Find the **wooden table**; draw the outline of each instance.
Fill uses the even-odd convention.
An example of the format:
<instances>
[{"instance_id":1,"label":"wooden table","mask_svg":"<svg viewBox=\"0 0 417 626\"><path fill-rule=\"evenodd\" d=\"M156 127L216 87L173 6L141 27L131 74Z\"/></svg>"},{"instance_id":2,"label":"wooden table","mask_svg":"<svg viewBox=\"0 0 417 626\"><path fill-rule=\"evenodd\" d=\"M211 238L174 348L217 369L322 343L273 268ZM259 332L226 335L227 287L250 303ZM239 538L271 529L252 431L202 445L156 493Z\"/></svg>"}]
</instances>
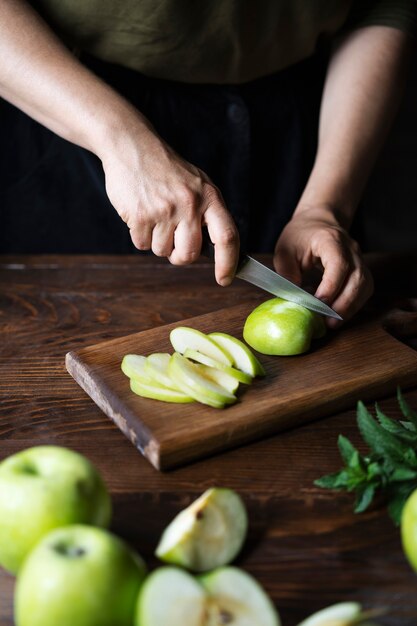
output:
<instances>
[{"instance_id":1,"label":"wooden table","mask_svg":"<svg viewBox=\"0 0 417 626\"><path fill-rule=\"evenodd\" d=\"M284 626L293 626L316 609L343 600L356 600L368 607L387 607L387 615L378 621L385 626L415 626L417 622L417 579L403 556L398 532L383 508L375 508L364 515L352 514L352 497L315 488L314 479L341 467L335 441L341 432L361 447L353 409L259 442L162 474L151 467L65 371L64 358L66 351L235 304L254 295L252 288L239 281L226 290L215 286L211 264L202 261L191 267L176 268L152 256L131 257L41 257L0 257L0 459L35 444L54 444L70 447L88 456L99 467L112 494L114 505L113 530L130 542L142 554L152 569L157 563L152 554L162 530L174 515L210 485L227 485L237 490L246 502L250 517L250 533L245 548L237 562L256 577L271 595L280 612ZM372 306L380 310L388 308L398 296L417 296L417 258L409 259L377 257L368 259L375 272L377 291ZM12 626L13 577L0 571L0 626ZM400 416L394 397L383 398L381 406L389 415ZM404 394L411 405L417 408L417 387Z\"/></svg>"}]
</instances>

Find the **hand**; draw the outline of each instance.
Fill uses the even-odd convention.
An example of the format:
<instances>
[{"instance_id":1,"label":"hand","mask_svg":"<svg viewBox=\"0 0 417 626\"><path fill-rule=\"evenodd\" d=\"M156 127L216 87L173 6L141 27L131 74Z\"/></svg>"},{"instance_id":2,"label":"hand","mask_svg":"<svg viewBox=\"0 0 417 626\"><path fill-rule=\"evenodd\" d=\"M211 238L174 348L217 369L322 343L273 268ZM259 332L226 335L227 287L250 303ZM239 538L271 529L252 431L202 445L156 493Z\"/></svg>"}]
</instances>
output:
<instances>
[{"instance_id":1,"label":"hand","mask_svg":"<svg viewBox=\"0 0 417 626\"><path fill-rule=\"evenodd\" d=\"M226 208L219 190L201 170L185 161L157 136L149 125L140 120L123 132L123 140L114 141L101 157L105 173L107 194L113 205L129 228L133 243L140 250L151 250L158 256L168 257L172 264L181 265L192 263L199 257L202 239L201 229L205 224L215 248L215 274L217 282L224 286L230 284L234 276L239 252L239 235L233 220Z\"/></svg>"},{"instance_id":2,"label":"hand","mask_svg":"<svg viewBox=\"0 0 417 626\"><path fill-rule=\"evenodd\" d=\"M303 272L318 267L323 271L322 278L315 295L329 305L346 320L353 316L364 304L373 292L373 281L370 271L364 264L358 244L351 238L346 230L340 226L331 210L325 207L310 207L298 209L283 231L276 245L274 259L274 266L277 271L297 284L301 284ZM336 319L326 318L327 326L334 327L340 324Z\"/></svg>"}]
</instances>

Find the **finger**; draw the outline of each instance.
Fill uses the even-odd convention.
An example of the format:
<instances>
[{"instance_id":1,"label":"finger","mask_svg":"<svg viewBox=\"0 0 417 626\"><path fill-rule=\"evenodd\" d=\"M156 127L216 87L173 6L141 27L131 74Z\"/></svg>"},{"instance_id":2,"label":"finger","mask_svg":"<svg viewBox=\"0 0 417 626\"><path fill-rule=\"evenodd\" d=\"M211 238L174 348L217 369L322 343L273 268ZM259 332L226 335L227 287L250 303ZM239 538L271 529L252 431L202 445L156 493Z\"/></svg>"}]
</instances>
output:
<instances>
[{"instance_id":1,"label":"finger","mask_svg":"<svg viewBox=\"0 0 417 626\"><path fill-rule=\"evenodd\" d=\"M144 223L131 228L130 229L130 235L133 243L137 249L142 250L147 250L151 249L152 236L152 232L153 228L150 224Z\"/></svg>"},{"instance_id":2,"label":"finger","mask_svg":"<svg viewBox=\"0 0 417 626\"><path fill-rule=\"evenodd\" d=\"M315 296L320 299L329 303L333 303L342 289L349 274L352 268L352 261L350 257L346 252L341 245L334 241L327 241L325 246L323 246L316 256L319 258L323 267L323 273L321 281L316 291Z\"/></svg>"},{"instance_id":3,"label":"finger","mask_svg":"<svg viewBox=\"0 0 417 626\"><path fill-rule=\"evenodd\" d=\"M292 253L285 245L280 245L279 239L276 247L273 260L275 271L296 284L301 286L302 278L302 273L301 268L296 258L295 253Z\"/></svg>"},{"instance_id":4,"label":"finger","mask_svg":"<svg viewBox=\"0 0 417 626\"><path fill-rule=\"evenodd\" d=\"M158 222L152 232L152 250L156 256L165 257L169 257L172 253L174 246L174 235L175 225L171 223Z\"/></svg>"},{"instance_id":5,"label":"finger","mask_svg":"<svg viewBox=\"0 0 417 626\"><path fill-rule=\"evenodd\" d=\"M235 275L239 254L239 234L235 224L231 216L225 208L218 202L210 203L204 214L204 222L207 226L210 238L214 245L215 253L215 275L217 283L222 286L226 286L231 283Z\"/></svg>"},{"instance_id":6,"label":"finger","mask_svg":"<svg viewBox=\"0 0 417 626\"><path fill-rule=\"evenodd\" d=\"M365 303L373 293L373 279L370 271L364 264L360 257L354 255L353 260L354 266L348 275L344 285L337 298L332 303L332 308L338 312L342 316L344 321L349 319L362 308ZM333 328L339 325L338 321L330 318L327 322L328 326Z\"/></svg>"},{"instance_id":7,"label":"finger","mask_svg":"<svg viewBox=\"0 0 417 626\"><path fill-rule=\"evenodd\" d=\"M187 222L183 220L177 226L174 233L174 247L172 252L169 257L169 261L175 265L186 265L194 262L199 257L200 253L202 240L201 225L198 220L194 220L191 222Z\"/></svg>"}]
</instances>

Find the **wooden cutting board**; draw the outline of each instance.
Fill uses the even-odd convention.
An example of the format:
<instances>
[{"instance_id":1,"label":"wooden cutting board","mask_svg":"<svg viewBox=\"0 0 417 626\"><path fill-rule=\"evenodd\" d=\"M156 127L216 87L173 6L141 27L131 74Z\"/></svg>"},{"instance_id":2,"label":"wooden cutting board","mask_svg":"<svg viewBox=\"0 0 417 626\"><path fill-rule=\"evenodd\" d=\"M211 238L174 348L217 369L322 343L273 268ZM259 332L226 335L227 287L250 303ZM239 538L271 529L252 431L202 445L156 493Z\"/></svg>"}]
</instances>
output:
<instances>
[{"instance_id":1,"label":"wooden cutting board","mask_svg":"<svg viewBox=\"0 0 417 626\"><path fill-rule=\"evenodd\" d=\"M417 384L417 353L388 334L378 321L359 321L327 336L315 345L312 351L303 355L288 357L270 357L258 355L268 373L265 378L255 380L249 388L242 385L238 403L222 410L211 408L198 403L186 404L171 404L138 397L130 391L129 381L121 371L120 366L123 356L128 353L148 355L153 352L172 352L169 337L170 330L179 325L190 326L205 332L222 331L240 338L245 318L255 305L251 302L105 342L68 353L66 357L66 369L102 410L157 469L165 470L225 449L231 448L354 406L358 400L368 401L393 392L398 385L405 387Z\"/></svg>"}]
</instances>

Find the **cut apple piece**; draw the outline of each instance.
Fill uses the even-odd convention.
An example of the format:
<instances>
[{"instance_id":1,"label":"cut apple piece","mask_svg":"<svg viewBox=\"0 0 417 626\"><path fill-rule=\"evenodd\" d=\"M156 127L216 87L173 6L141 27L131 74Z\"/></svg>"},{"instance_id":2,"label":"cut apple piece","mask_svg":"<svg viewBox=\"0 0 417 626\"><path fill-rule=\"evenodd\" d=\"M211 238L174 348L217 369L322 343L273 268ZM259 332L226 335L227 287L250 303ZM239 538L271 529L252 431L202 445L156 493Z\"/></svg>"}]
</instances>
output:
<instances>
[{"instance_id":1,"label":"cut apple piece","mask_svg":"<svg viewBox=\"0 0 417 626\"><path fill-rule=\"evenodd\" d=\"M265 370L260 362L248 346L238 339L228 334L219 332L209 333L209 338L215 341L220 346L230 354L233 360L233 366L253 377L265 375Z\"/></svg>"},{"instance_id":2,"label":"cut apple piece","mask_svg":"<svg viewBox=\"0 0 417 626\"><path fill-rule=\"evenodd\" d=\"M224 388L206 378L202 372L192 363L186 358L178 353L174 353L171 357L169 365L169 374L176 385L184 392L200 402L216 408L223 408L225 404L231 404L236 401L236 397Z\"/></svg>"},{"instance_id":3,"label":"cut apple piece","mask_svg":"<svg viewBox=\"0 0 417 626\"><path fill-rule=\"evenodd\" d=\"M207 366L213 368L220 370L226 373L240 382L248 385L252 383L252 377L246 373L240 370L236 369L232 367L219 362L212 358L198 351L193 349L187 348L184 353L185 357Z\"/></svg>"},{"instance_id":4,"label":"cut apple piece","mask_svg":"<svg viewBox=\"0 0 417 626\"><path fill-rule=\"evenodd\" d=\"M144 582L138 596L134 626L212 626L226 624L233 626L280 626L280 619L272 603L258 582L251 576L238 568L228 567L218 569L200 579L200 582L187 572L175 567L164 567L154 571Z\"/></svg>"},{"instance_id":5,"label":"cut apple piece","mask_svg":"<svg viewBox=\"0 0 417 626\"><path fill-rule=\"evenodd\" d=\"M197 572L203 572L229 563L236 557L244 542L247 532L248 522L246 510L242 500L237 493L230 489L222 488L211 488L205 492L189 506L178 514L165 530L157 547L155 554L162 560L169 563L182 566Z\"/></svg>"},{"instance_id":6,"label":"cut apple piece","mask_svg":"<svg viewBox=\"0 0 417 626\"><path fill-rule=\"evenodd\" d=\"M134 626L201 626L205 624L206 606L206 591L192 575L176 567L163 567L156 570L149 575L142 586L138 598Z\"/></svg>"},{"instance_id":7,"label":"cut apple piece","mask_svg":"<svg viewBox=\"0 0 417 626\"><path fill-rule=\"evenodd\" d=\"M360 604L355 602L343 602L325 608L313 614L301 622L298 626L352 626L359 625L362 621L361 617L362 613ZM367 619L365 612L363 615L363 619Z\"/></svg>"},{"instance_id":8,"label":"cut apple piece","mask_svg":"<svg viewBox=\"0 0 417 626\"><path fill-rule=\"evenodd\" d=\"M187 327L177 327L170 332L170 340L176 352L183 354L187 348L197 350L200 352L225 365L231 366L233 362L232 358L225 350L206 335L198 330Z\"/></svg>"},{"instance_id":9,"label":"cut apple piece","mask_svg":"<svg viewBox=\"0 0 417 626\"><path fill-rule=\"evenodd\" d=\"M278 614L271 600L257 581L250 575L241 569L229 566L220 568L200 577L200 582L209 594L211 611L213 616L213 621L207 620L206 624L233 624L233 626L280 626L281 622Z\"/></svg>"},{"instance_id":10,"label":"cut apple piece","mask_svg":"<svg viewBox=\"0 0 417 626\"><path fill-rule=\"evenodd\" d=\"M153 384L130 378L130 388L135 394L146 398L158 400L166 402L177 403L189 403L194 401L194 398L188 395L182 391Z\"/></svg>"},{"instance_id":11,"label":"cut apple piece","mask_svg":"<svg viewBox=\"0 0 417 626\"><path fill-rule=\"evenodd\" d=\"M178 389L169 374L168 369L169 363L171 356L169 353L153 353L146 358L144 369L145 374L156 383L172 389Z\"/></svg>"},{"instance_id":12,"label":"cut apple piece","mask_svg":"<svg viewBox=\"0 0 417 626\"><path fill-rule=\"evenodd\" d=\"M234 377L222 370L202 364L199 364L198 367L203 375L227 390L232 393L236 392L239 386L239 381Z\"/></svg>"},{"instance_id":13,"label":"cut apple piece","mask_svg":"<svg viewBox=\"0 0 417 626\"><path fill-rule=\"evenodd\" d=\"M121 369L124 374L131 379L140 380L150 383L152 381L147 374L146 376L145 369L146 357L141 355L132 354L128 354L124 356L121 365Z\"/></svg>"}]
</instances>

